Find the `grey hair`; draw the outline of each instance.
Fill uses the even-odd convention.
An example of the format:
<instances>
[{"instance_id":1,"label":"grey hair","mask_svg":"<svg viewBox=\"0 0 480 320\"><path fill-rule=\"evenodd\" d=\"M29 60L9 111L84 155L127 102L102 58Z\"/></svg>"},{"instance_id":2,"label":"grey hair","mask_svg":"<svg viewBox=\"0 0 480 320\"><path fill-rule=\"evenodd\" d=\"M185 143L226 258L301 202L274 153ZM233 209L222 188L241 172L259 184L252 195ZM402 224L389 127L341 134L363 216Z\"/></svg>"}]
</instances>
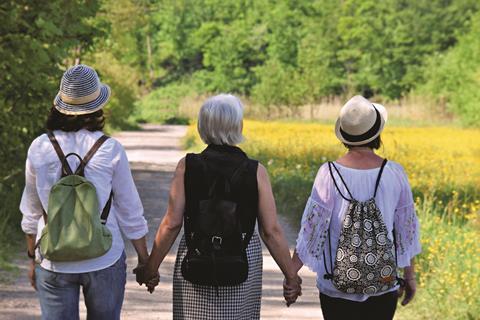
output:
<instances>
[{"instance_id":1,"label":"grey hair","mask_svg":"<svg viewBox=\"0 0 480 320\"><path fill-rule=\"evenodd\" d=\"M200 136L204 143L208 144L227 145L236 145L242 142L244 138L242 134L243 124L243 106L240 99L230 94L221 94L208 98L200 109L197 126Z\"/></svg>"}]
</instances>

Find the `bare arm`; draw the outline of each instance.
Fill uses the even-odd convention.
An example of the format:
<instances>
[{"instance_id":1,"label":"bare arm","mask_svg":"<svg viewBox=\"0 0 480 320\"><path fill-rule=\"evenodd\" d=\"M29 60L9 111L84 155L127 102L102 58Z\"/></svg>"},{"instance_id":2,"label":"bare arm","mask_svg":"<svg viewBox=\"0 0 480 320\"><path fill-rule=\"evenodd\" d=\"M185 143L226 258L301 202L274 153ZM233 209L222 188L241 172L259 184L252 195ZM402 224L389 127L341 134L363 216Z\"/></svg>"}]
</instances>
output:
<instances>
[{"instance_id":1,"label":"bare arm","mask_svg":"<svg viewBox=\"0 0 480 320\"><path fill-rule=\"evenodd\" d=\"M260 235L272 256L280 268L287 280L292 281L296 281L297 277L292 261L288 245L283 233L283 230L278 222L275 202L267 171L263 165L259 164L257 173L259 200L259 223Z\"/></svg>"},{"instance_id":2,"label":"bare arm","mask_svg":"<svg viewBox=\"0 0 480 320\"><path fill-rule=\"evenodd\" d=\"M169 201L167 211L157 231L152 251L145 270L147 279L154 277L157 273L159 267L173 244L181 229L183 222L183 218L185 206L184 178L185 166L185 159L182 159L178 164L175 172L170 191Z\"/></svg>"},{"instance_id":3,"label":"bare arm","mask_svg":"<svg viewBox=\"0 0 480 320\"><path fill-rule=\"evenodd\" d=\"M35 256L35 248L36 234L26 234L26 239L27 251L29 256ZM36 290L37 290L36 285L35 264L35 258L30 258L29 270L28 275L30 282L31 286Z\"/></svg>"},{"instance_id":4,"label":"bare arm","mask_svg":"<svg viewBox=\"0 0 480 320\"><path fill-rule=\"evenodd\" d=\"M405 294L403 299L401 303L404 306L408 304L414 297L416 292L416 281L414 265L414 259L412 259L410 263L410 266L404 268L404 272L403 275L405 282L405 287L399 289L399 297L400 297L404 294Z\"/></svg>"},{"instance_id":5,"label":"bare arm","mask_svg":"<svg viewBox=\"0 0 480 320\"><path fill-rule=\"evenodd\" d=\"M136 251L138 256L138 261L139 265L143 265L147 263L148 259L148 251L146 243L146 237L144 236L139 239L134 239L130 240Z\"/></svg>"},{"instance_id":6,"label":"bare arm","mask_svg":"<svg viewBox=\"0 0 480 320\"><path fill-rule=\"evenodd\" d=\"M295 249L295 251L292 260L295 272L298 273L298 271L302 268L304 264L303 263L299 257L296 251Z\"/></svg>"}]
</instances>

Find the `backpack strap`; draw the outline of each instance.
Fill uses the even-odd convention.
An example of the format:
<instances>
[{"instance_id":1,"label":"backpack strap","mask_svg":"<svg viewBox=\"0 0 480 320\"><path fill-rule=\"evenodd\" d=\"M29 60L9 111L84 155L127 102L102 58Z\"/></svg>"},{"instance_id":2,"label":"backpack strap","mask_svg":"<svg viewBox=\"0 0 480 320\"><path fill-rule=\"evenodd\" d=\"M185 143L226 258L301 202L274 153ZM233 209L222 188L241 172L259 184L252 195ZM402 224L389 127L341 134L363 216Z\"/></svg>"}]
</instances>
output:
<instances>
[{"instance_id":1,"label":"backpack strap","mask_svg":"<svg viewBox=\"0 0 480 320\"><path fill-rule=\"evenodd\" d=\"M83 177L85 167L105 141L109 139L109 136L103 135L94 143L94 144L84 157L82 162L81 163L81 164L77 170L77 174L82 175ZM109 197L102 211L100 219L102 224L106 224L110 211L113 198L113 190L111 190Z\"/></svg>"},{"instance_id":2,"label":"backpack strap","mask_svg":"<svg viewBox=\"0 0 480 320\"><path fill-rule=\"evenodd\" d=\"M385 167L387 163L387 159L384 159L380 168L379 173L377 177L375 186L373 198L376 196L380 181L384 168Z\"/></svg>"},{"instance_id":3,"label":"backpack strap","mask_svg":"<svg viewBox=\"0 0 480 320\"><path fill-rule=\"evenodd\" d=\"M62 177L73 174L73 172L71 168L66 160L65 154L63 152L61 148L52 131L47 131L47 135L59 159L62 164Z\"/></svg>"},{"instance_id":4,"label":"backpack strap","mask_svg":"<svg viewBox=\"0 0 480 320\"><path fill-rule=\"evenodd\" d=\"M329 161L328 164L331 177L337 190L343 199L350 201L354 200L354 198L351 193L346 183L343 178L338 169L334 164L333 162ZM332 170L332 166L334 168L340 178L348 193L350 197L350 198L345 197L338 186Z\"/></svg>"},{"instance_id":5,"label":"backpack strap","mask_svg":"<svg viewBox=\"0 0 480 320\"><path fill-rule=\"evenodd\" d=\"M84 170L86 166L91 159L98 150L109 137L105 135L102 135L94 144L91 148L86 154L81 162L80 166L79 167L76 172L78 174L82 176L84 175Z\"/></svg>"}]
</instances>

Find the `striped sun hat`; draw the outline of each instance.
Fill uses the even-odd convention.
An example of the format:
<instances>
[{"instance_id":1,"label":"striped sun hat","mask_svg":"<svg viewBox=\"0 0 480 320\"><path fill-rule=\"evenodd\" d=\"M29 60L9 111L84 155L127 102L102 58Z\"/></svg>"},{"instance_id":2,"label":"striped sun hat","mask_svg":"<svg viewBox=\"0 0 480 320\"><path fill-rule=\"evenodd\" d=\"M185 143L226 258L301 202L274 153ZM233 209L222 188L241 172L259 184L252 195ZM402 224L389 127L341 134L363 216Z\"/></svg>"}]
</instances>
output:
<instances>
[{"instance_id":1,"label":"striped sun hat","mask_svg":"<svg viewBox=\"0 0 480 320\"><path fill-rule=\"evenodd\" d=\"M61 113L69 115L79 115L92 113L101 109L109 100L111 93L109 86L100 82L100 80L95 70L88 66L80 64L69 68L64 74L61 81L59 92L54 100L54 106Z\"/></svg>"}]
</instances>

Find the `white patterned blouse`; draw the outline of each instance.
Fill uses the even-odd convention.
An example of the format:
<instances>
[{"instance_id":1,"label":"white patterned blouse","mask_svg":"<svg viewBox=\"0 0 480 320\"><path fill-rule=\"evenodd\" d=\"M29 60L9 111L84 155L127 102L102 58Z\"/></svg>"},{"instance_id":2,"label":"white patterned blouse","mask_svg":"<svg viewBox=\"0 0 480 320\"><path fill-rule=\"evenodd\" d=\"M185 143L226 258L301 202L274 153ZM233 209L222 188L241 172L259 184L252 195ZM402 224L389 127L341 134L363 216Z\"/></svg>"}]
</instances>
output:
<instances>
[{"instance_id":1,"label":"white patterned blouse","mask_svg":"<svg viewBox=\"0 0 480 320\"><path fill-rule=\"evenodd\" d=\"M330 280L324 279L325 270L323 259L324 249L326 259L330 259L328 244L328 228L330 228L331 250L334 260L344 214L347 210L348 202L341 197L332 180L327 163L325 163L319 169L302 217L301 228L297 240L296 250L302 262L317 274L317 286L321 293L333 297L357 301L364 301L370 296L363 294L347 294L336 289ZM419 224L415 212L414 203L411 189L406 175L401 165L392 161L388 161L382 175L376 197L376 202L381 212L388 231L388 237L393 240L393 230L395 230L396 250L399 268L409 266L412 258L421 252L421 248L419 240ZM339 170L354 198L359 201L366 201L372 197L379 168L369 169L352 169L334 162ZM345 188L341 183L337 183L343 194L348 194ZM394 287L390 291L398 289L398 287ZM340 179L336 175L336 181Z\"/></svg>"}]
</instances>

